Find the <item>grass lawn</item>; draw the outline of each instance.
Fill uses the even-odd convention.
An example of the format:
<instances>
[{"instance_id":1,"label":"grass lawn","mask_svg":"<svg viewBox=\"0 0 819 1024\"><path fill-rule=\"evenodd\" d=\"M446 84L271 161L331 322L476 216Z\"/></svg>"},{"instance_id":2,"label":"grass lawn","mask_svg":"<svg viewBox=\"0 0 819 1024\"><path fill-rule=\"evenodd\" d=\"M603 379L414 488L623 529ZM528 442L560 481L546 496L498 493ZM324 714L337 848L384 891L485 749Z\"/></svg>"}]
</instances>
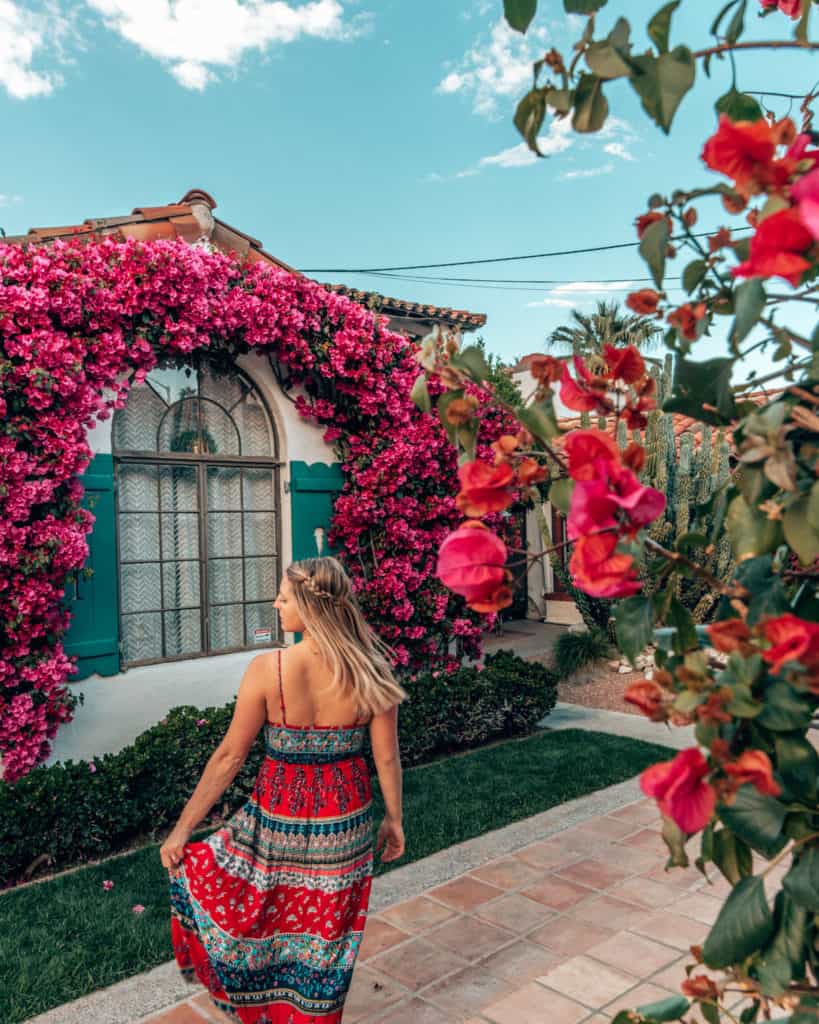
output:
<instances>
[{"instance_id":1,"label":"grass lawn","mask_svg":"<svg viewBox=\"0 0 819 1024\"><path fill-rule=\"evenodd\" d=\"M0 894L0 1022L17 1024L35 1015L172 959L169 924L168 877L159 860L158 844L37 884ZM674 754L668 748L605 734L566 730L509 741L404 772L404 820L407 843L405 858L389 868L379 864L376 873L402 866L458 843L631 777L650 764ZM102 889L104 878L116 883L109 892ZM380 795L376 793L376 823L381 810ZM136 903L146 907L140 916L131 910ZM194 834L197 840L215 829Z\"/></svg>"}]
</instances>

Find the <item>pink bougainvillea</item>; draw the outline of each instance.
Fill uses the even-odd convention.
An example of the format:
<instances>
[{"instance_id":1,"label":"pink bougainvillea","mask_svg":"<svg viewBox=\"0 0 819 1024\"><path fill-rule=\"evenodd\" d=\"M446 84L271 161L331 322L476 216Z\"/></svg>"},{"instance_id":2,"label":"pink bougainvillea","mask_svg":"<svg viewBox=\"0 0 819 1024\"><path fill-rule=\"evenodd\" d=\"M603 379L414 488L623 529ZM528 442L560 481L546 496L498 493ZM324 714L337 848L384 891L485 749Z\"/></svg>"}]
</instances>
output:
<instances>
[{"instance_id":1,"label":"pink bougainvillea","mask_svg":"<svg viewBox=\"0 0 819 1024\"><path fill-rule=\"evenodd\" d=\"M309 280L263 264L244 264L234 257L178 242L102 242L0 247L0 410L4 417L0 441L0 647L0 745L4 780L15 781L48 757L59 724L71 720L75 702L65 684L74 668L60 644L71 618L61 603L66 575L83 566L94 515L81 508L81 477L91 458L85 431L124 405L130 383L152 371L158 354L184 357L197 350L218 349L236 355L257 348L270 352L304 393L297 399L298 412L319 424L341 460L346 482L336 502L329 540L339 546L366 614L394 649L398 663L413 669L433 663L450 672L458 663L447 651L456 636L469 654L477 654L486 618L464 608L462 600L444 591L434 578L437 548L459 518L454 499L457 488L455 455L436 417L420 412L408 396L418 370L413 342L387 329L387 320ZM499 417L487 417L478 445L483 452L504 430Z\"/></svg>"}]
</instances>

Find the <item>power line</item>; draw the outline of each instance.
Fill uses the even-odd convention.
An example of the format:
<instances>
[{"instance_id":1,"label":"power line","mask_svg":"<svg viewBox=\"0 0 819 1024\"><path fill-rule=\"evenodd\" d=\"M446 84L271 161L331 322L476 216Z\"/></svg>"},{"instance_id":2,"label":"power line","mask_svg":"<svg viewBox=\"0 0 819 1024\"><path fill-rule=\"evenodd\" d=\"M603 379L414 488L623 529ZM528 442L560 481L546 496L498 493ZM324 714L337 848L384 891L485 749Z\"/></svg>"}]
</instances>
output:
<instances>
[{"instance_id":1,"label":"power line","mask_svg":"<svg viewBox=\"0 0 819 1024\"><path fill-rule=\"evenodd\" d=\"M382 273L400 271L435 269L462 266L521 261L543 258L602 252L637 247L640 241L626 242L560 251L554 251L534 254L433 263L426 264L384 267L332 268L300 268L304 274L332 273L336 274L369 273ZM714 233L714 231L707 231L688 236L674 236L669 241L681 241L689 237L705 237ZM736 231L748 231L750 227L734 229Z\"/></svg>"},{"instance_id":2,"label":"power line","mask_svg":"<svg viewBox=\"0 0 819 1024\"><path fill-rule=\"evenodd\" d=\"M542 294L544 290L543 285L577 283L572 281L548 282L535 282L541 287L513 281L502 283L462 280L449 281L444 279L386 274L371 274L380 281L415 283L430 285L444 285L448 288L476 288L482 291L496 290L508 292L515 291ZM635 279L630 282L624 282L624 288L616 290L607 289L579 291L569 291L559 292L557 297L571 298L577 300L596 294L616 295L620 291L627 291L633 283L640 281L651 281L651 278ZM685 290L678 286L665 287L666 292Z\"/></svg>"}]
</instances>

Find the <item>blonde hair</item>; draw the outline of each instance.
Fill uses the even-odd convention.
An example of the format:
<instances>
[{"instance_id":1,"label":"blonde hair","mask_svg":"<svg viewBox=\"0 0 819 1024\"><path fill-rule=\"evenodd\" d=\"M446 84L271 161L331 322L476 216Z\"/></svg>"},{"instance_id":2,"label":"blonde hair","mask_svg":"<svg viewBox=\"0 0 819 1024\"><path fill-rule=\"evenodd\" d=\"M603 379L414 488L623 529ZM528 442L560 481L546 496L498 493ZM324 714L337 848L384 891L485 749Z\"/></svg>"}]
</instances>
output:
<instances>
[{"instance_id":1,"label":"blonde hair","mask_svg":"<svg viewBox=\"0 0 819 1024\"><path fill-rule=\"evenodd\" d=\"M392 650L371 628L362 614L349 577L341 563L334 557L325 556L305 559L291 564L285 572L292 586L296 604L302 621L329 664L332 674L330 686L340 686L342 690L353 694L361 712L376 715L403 701L407 695L394 676L389 658Z\"/></svg>"}]
</instances>

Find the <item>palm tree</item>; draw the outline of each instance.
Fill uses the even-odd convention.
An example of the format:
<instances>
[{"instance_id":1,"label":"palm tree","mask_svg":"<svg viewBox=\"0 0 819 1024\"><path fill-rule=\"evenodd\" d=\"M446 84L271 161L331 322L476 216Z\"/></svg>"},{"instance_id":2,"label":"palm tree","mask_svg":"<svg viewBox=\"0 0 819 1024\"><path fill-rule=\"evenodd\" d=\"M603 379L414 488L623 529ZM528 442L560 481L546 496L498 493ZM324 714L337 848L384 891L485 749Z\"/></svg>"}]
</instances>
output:
<instances>
[{"instance_id":1,"label":"palm tree","mask_svg":"<svg viewBox=\"0 0 819 1024\"><path fill-rule=\"evenodd\" d=\"M656 321L647 317L622 312L617 302L598 301L596 311L589 315L576 310L571 313L572 323L556 328L548 338L550 346L557 346L588 359L601 356L605 343L621 347L631 343L641 350L655 348L660 342L662 332Z\"/></svg>"}]
</instances>

